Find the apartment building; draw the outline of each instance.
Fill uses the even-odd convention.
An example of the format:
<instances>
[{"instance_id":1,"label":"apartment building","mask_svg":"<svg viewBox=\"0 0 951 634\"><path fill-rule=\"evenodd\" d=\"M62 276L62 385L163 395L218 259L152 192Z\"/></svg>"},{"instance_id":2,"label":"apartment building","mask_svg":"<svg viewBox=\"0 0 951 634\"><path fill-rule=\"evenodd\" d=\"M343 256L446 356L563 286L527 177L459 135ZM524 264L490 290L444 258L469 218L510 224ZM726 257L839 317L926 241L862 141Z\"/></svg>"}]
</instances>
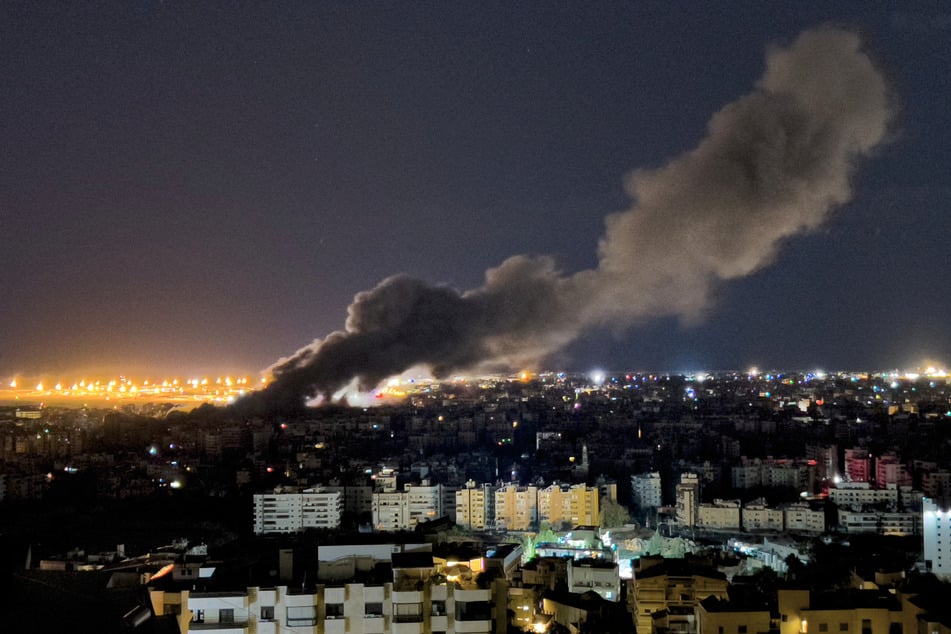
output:
<instances>
[{"instance_id":1,"label":"apartment building","mask_svg":"<svg viewBox=\"0 0 951 634\"><path fill-rule=\"evenodd\" d=\"M782 509L768 507L763 499L759 499L746 504L742 510L742 527L744 531L782 531L784 527L784 514Z\"/></svg>"},{"instance_id":2,"label":"apartment building","mask_svg":"<svg viewBox=\"0 0 951 634\"><path fill-rule=\"evenodd\" d=\"M539 522L546 522L555 527L566 524L572 527L580 525L597 525L599 521L599 489L582 484L571 486L556 483L538 491L538 516Z\"/></svg>"},{"instance_id":3,"label":"apartment building","mask_svg":"<svg viewBox=\"0 0 951 634\"><path fill-rule=\"evenodd\" d=\"M944 502L931 498L925 498L923 503L922 522L923 546L923 557L927 569L939 577L946 578L951 577L951 506Z\"/></svg>"},{"instance_id":4,"label":"apartment building","mask_svg":"<svg viewBox=\"0 0 951 634\"><path fill-rule=\"evenodd\" d=\"M495 504L494 487L489 484L477 485L472 479L466 482L465 488L455 491L456 524L464 529L481 531L495 527L494 518Z\"/></svg>"},{"instance_id":5,"label":"apartment building","mask_svg":"<svg viewBox=\"0 0 951 634\"><path fill-rule=\"evenodd\" d=\"M298 492L279 491L269 494L257 494L253 496L254 510L254 534L285 533L294 533L309 529L332 529L340 527L344 505L340 491L327 491L320 488L313 488Z\"/></svg>"},{"instance_id":6,"label":"apartment building","mask_svg":"<svg viewBox=\"0 0 951 634\"><path fill-rule=\"evenodd\" d=\"M725 500L717 499L712 503L702 503L698 505L697 514L697 526L705 529L718 530L738 530L741 525L741 508L739 500Z\"/></svg>"},{"instance_id":7,"label":"apartment building","mask_svg":"<svg viewBox=\"0 0 951 634\"><path fill-rule=\"evenodd\" d=\"M632 500L635 506L642 510L653 509L659 508L662 504L662 483L660 474L657 471L631 476L632 496Z\"/></svg>"},{"instance_id":8,"label":"apartment building","mask_svg":"<svg viewBox=\"0 0 951 634\"><path fill-rule=\"evenodd\" d=\"M495 514L496 528L501 530L524 531L537 527L538 521L538 489L534 486L520 486L514 483L505 485L495 491Z\"/></svg>"}]
</instances>

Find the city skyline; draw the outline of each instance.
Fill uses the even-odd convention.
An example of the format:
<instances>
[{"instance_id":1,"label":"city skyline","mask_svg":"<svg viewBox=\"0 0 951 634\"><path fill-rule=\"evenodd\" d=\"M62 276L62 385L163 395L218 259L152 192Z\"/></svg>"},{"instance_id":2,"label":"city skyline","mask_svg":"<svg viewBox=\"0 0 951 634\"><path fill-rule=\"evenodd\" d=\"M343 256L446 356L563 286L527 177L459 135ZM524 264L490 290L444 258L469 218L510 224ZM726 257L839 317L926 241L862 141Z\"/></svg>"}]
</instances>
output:
<instances>
[{"instance_id":1,"label":"city skyline","mask_svg":"<svg viewBox=\"0 0 951 634\"><path fill-rule=\"evenodd\" d=\"M848 174L852 198L802 232L780 234L776 253L740 276L726 276L699 311L663 310L585 327L534 368L700 370L763 368L885 369L942 366L951 355L951 336L943 325L951 305L943 239L949 224L948 88L939 81L951 51L948 14L806 3L782 13L762 6L608 5L598 10L582 7L286 6L256 9L156 4L102 8L3 6L0 76L9 89L0 99L4 152L0 153L0 203L6 247L0 260L0 279L8 292L0 323L0 376L66 374L80 371L200 375L260 371L308 342L342 328L352 297L401 272L452 289L478 289L486 272L516 254L549 255L566 275L593 270L607 215L633 207L625 184L634 170L660 170L705 139L709 117L750 92L763 75L766 52L791 45L802 32L832 24L862 35L871 59L884 72L897 114L886 135Z\"/></svg>"}]
</instances>

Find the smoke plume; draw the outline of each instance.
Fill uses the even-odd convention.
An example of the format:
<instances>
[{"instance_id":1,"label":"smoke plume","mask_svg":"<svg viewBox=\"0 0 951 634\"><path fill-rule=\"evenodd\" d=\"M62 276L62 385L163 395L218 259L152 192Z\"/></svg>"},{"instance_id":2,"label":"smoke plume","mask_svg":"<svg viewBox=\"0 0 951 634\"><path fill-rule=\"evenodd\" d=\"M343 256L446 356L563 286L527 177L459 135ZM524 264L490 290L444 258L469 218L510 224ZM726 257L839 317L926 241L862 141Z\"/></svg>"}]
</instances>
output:
<instances>
[{"instance_id":1,"label":"smoke plume","mask_svg":"<svg viewBox=\"0 0 951 634\"><path fill-rule=\"evenodd\" d=\"M345 328L317 340L271 367L276 380L261 394L266 400L298 404L315 395L330 396L355 380L365 390L410 367L424 364L437 376L488 367L520 368L534 365L572 341L585 329L608 324L634 324L645 318L672 315L688 322L699 320L710 307L712 291L724 281L749 275L774 261L785 240L821 226L834 208L850 200L855 163L884 140L893 111L885 78L863 50L860 36L849 31L825 27L804 32L788 47L773 47L767 52L765 72L752 91L714 113L698 146L656 169L636 170L626 181L633 207L607 217L597 268L569 274L560 271L551 257L517 255L488 271L483 286L463 293L402 275L387 278L371 290L359 293L349 308Z\"/></svg>"}]
</instances>

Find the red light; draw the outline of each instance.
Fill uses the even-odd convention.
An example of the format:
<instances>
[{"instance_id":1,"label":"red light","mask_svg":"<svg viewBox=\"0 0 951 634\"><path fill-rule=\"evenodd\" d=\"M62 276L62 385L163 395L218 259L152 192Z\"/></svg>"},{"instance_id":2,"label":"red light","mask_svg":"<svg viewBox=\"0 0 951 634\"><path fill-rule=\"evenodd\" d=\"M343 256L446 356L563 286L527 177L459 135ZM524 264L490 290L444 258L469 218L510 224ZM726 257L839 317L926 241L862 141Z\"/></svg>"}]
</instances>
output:
<instances>
[{"instance_id":1,"label":"red light","mask_svg":"<svg viewBox=\"0 0 951 634\"><path fill-rule=\"evenodd\" d=\"M268 472L266 473L273 473L274 469L271 467L267 467L266 471Z\"/></svg>"}]
</instances>

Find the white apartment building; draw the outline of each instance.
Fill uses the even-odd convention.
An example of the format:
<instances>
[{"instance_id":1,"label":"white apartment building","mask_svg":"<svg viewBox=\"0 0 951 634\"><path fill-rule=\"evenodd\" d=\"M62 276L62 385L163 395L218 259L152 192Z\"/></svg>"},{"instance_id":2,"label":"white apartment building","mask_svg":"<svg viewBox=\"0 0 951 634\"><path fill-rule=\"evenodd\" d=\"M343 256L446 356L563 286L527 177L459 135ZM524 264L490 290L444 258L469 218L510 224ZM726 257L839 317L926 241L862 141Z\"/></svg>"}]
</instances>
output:
<instances>
[{"instance_id":1,"label":"white apartment building","mask_svg":"<svg viewBox=\"0 0 951 634\"><path fill-rule=\"evenodd\" d=\"M404 490L407 495L407 501L409 505L409 529L413 529L420 523L434 520L444 515L444 502L445 496L443 484L430 484L428 480L423 480L422 485L406 485Z\"/></svg>"},{"instance_id":2,"label":"white apartment building","mask_svg":"<svg viewBox=\"0 0 951 634\"><path fill-rule=\"evenodd\" d=\"M800 532L821 534L825 532L825 513L822 509L814 510L807 504L803 503L797 503L786 506L783 510L784 516L785 531Z\"/></svg>"},{"instance_id":3,"label":"white apartment building","mask_svg":"<svg viewBox=\"0 0 951 634\"><path fill-rule=\"evenodd\" d=\"M717 499L712 503L702 503L698 505L697 516L697 526L707 529L720 530L739 530L741 523L741 509L739 500L725 500Z\"/></svg>"},{"instance_id":4,"label":"white apartment building","mask_svg":"<svg viewBox=\"0 0 951 634\"><path fill-rule=\"evenodd\" d=\"M343 500L340 491L326 491L317 487L299 492L277 492L270 494L257 494L253 496L254 508L254 534L283 533L292 533L311 528L316 529L329 529L340 528L343 510Z\"/></svg>"},{"instance_id":5,"label":"white apartment building","mask_svg":"<svg viewBox=\"0 0 951 634\"><path fill-rule=\"evenodd\" d=\"M405 530L413 530L418 524L436 519L444 514L444 493L442 484L431 485L426 481L421 485L406 485L403 492L376 492L372 494L371 511L373 525L377 531L390 532Z\"/></svg>"},{"instance_id":6,"label":"white apartment building","mask_svg":"<svg viewBox=\"0 0 951 634\"><path fill-rule=\"evenodd\" d=\"M922 528L922 514L918 512L855 511L845 508L838 508L838 515L839 531L850 534L876 534L898 536L914 535L921 534Z\"/></svg>"},{"instance_id":7,"label":"white apartment building","mask_svg":"<svg viewBox=\"0 0 951 634\"><path fill-rule=\"evenodd\" d=\"M945 579L951 578L951 507L939 505L938 501L932 498L924 498L923 503L922 522L923 544L923 557L927 569L936 575Z\"/></svg>"},{"instance_id":8,"label":"white apartment building","mask_svg":"<svg viewBox=\"0 0 951 634\"><path fill-rule=\"evenodd\" d=\"M633 503L642 510L659 508L662 504L662 483L660 474L657 471L631 476L632 494Z\"/></svg>"},{"instance_id":9,"label":"white apartment building","mask_svg":"<svg viewBox=\"0 0 951 634\"><path fill-rule=\"evenodd\" d=\"M592 559L585 559L579 560L569 559L567 563L567 581L569 592L580 594L590 591L594 591L603 598L610 601L620 601L621 584L618 564L614 562Z\"/></svg>"},{"instance_id":10,"label":"white apartment building","mask_svg":"<svg viewBox=\"0 0 951 634\"><path fill-rule=\"evenodd\" d=\"M485 530L489 528L494 528L494 507L495 499L493 486L489 484L478 485L470 479L466 484L465 488L455 491L456 517L455 521L460 527L470 530Z\"/></svg>"},{"instance_id":11,"label":"white apartment building","mask_svg":"<svg viewBox=\"0 0 951 634\"><path fill-rule=\"evenodd\" d=\"M373 529L382 532L394 532L408 529L410 521L408 495L404 492L377 492L372 495L371 510Z\"/></svg>"},{"instance_id":12,"label":"white apartment building","mask_svg":"<svg viewBox=\"0 0 951 634\"><path fill-rule=\"evenodd\" d=\"M763 499L748 503L742 508L742 526L744 531L782 531L784 526L784 514L782 510L768 507Z\"/></svg>"},{"instance_id":13,"label":"white apartment building","mask_svg":"<svg viewBox=\"0 0 951 634\"><path fill-rule=\"evenodd\" d=\"M377 586L350 583L339 586L323 586L312 592L301 592L286 586L271 588L249 587L245 591L204 593L183 591L174 593L151 589L151 599L156 615L162 615L174 605L180 605L179 626L181 632L213 629L222 634L276 634L280 633L297 634L320 632L324 634L421 634L425 632L466 633L488 633L493 631L492 591L488 589L458 589L451 584L430 586L422 590L403 590L391 582Z\"/></svg>"},{"instance_id":14,"label":"white apartment building","mask_svg":"<svg viewBox=\"0 0 951 634\"><path fill-rule=\"evenodd\" d=\"M892 485L884 489L873 489L868 482L844 482L829 490L829 499L838 507L859 510L868 505L882 503L897 507L899 498L898 486Z\"/></svg>"}]
</instances>

